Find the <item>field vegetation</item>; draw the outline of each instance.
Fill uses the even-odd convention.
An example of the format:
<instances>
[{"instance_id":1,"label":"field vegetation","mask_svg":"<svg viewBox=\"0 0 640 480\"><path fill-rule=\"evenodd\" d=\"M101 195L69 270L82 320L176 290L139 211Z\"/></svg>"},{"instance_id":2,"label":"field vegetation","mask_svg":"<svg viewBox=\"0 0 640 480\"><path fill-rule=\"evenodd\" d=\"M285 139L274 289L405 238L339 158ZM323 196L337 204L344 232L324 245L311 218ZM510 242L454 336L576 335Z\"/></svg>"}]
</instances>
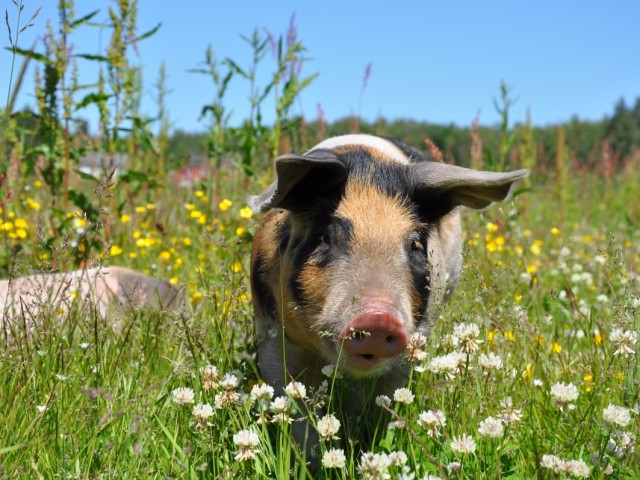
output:
<instances>
[{"instance_id":1,"label":"field vegetation","mask_svg":"<svg viewBox=\"0 0 640 480\"><path fill-rule=\"evenodd\" d=\"M153 30L140 34L136 26L136 1L116 0L108 8L112 38L102 55L66 54L74 29L91 27L99 12L75 12L73 2L59 1L60 24L45 26L18 0L7 16L15 61L35 63L37 112L13 111L25 70L11 71L12 83L2 115L0 146L0 268L4 278L100 265L125 265L184 287L186 302L178 313L144 311L131 304L119 317L104 318L77 302L72 310L42 309L35 328L3 314L0 351L0 478L395 478L402 479L469 478L640 478L640 364L638 360L640 321L640 200L638 193L640 145L638 109L619 105L614 116L597 125L568 124L535 129L528 118L514 129L507 122L511 91L503 84L496 104L506 121L496 127L449 128L449 137L437 135L448 128L381 120L372 126L353 118L332 125L291 116L291 106L314 77L299 74L305 46L293 35L267 35L257 31L247 37L250 64L218 57L208 48L198 72L212 77L212 102L202 107L211 129L201 138L204 176L182 183L179 139L189 135L171 131L162 100L168 89L163 71L157 75L158 113L155 118L143 118L137 110L142 89L140 70L128 60L136 42L153 40ZM384 397L371 398L361 417L342 416L343 383L350 381L328 365L326 382L318 389L294 383L279 393L262 381L256 364L248 272L250 246L257 219L244 200L270 183L272 158L291 149L302 150L330 134L364 131L397 136L450 162L487 169L531 168L533 174L507 202L480 213L464 213L464 271L453 300L436 311L430 337L414 337L406 354L412 370L410 384ZM245 82L252 93L252 114L239 126L229 126L225 90L230 81ZM306 415L322 437L315 470L291 438L292 423ZM77 72L85 62L98 62L101 67L93 88L77 85ZM23 27L46 31L41 48L23 49L18 42ZM96 134L88 134L82 112L97 107L101 118ZM275 123L263 125L261 112L266 97L275 97ZM257 64L268 64L274 69L268 85L254 84ZM98 170L79 169L91 152L104 160ZM464 136L465 152L446 140ZM126 156L126 169L116 166Z\"/></svg>"}]
</instances>

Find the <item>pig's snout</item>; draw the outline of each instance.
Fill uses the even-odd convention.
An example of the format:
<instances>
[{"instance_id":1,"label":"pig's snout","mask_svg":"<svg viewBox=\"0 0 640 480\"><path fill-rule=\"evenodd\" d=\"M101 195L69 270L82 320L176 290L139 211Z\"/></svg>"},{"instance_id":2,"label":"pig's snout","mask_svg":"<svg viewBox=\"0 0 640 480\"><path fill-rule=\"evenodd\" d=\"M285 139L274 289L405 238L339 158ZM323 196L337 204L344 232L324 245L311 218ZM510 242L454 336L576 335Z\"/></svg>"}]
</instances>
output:
<instances>
[{"instance_id":1,"label":"pig's snout","mask_svg":"<svg viewBox=\"0 0 640 480\"><path fill-rule=\"evenodd\" d=\"M356 370L369 371L379 364L382 360L395 357L403 352L407 346L407 332L405 327L399 319L387 312L368 312L360 315L346 325L339 334L339 341L342 348L342 354L346 356L348 366Z\"/></svg>"}]
</instances>

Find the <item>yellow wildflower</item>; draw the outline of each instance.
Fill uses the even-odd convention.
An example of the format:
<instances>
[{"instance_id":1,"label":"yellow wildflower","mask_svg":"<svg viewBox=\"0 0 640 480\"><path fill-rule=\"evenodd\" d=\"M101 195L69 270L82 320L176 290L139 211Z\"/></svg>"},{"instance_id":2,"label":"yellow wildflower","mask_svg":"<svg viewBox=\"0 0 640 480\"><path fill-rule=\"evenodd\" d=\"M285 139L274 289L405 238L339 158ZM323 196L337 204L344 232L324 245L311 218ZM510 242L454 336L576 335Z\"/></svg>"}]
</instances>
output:
<instances>
[{"instance_id":1,"label":"yellow wildflower","mask_svg":"<svg viewBox=\"0 0 640 480\"><path fill-rule=\"evenodd\" d=\"M169 251L163 250L165 251L160 252L159 256L161 261L165 261L165 262L169 260L171 256L171 254Z\"/></svg>"},{"instance_id":2,"label":"yellow wildflower","mask_svg":"<svg viewBox=\"0 0 640 480\"><path fill-rule=\"evenodd\" d=\"M243 267L241 262L239 261L235 261L232 265L232 270L234 273L238 273L241 272Z\"/></svg>"},{"instance_id":3,"label":"yellow wildflower","mask_svg":"<svg viewBox=\"0 0 640 480\"><path fill-rule=\"evenodd\" d=\"M499 227L495 224L491 222L489 222L486 224L486 228L488 232L493 233L498 231Z\"/></svg>"},{"instance_id":4,"label":"yellow wildflower","mask_svg":"<svg viewBox=\"0 0 640 480\"><path fill-rule=\"evenodd\" d=\"M42 186L43 184L41 180L35 180L33 183L33 185L37 188L43 187Z\"/></svg>"},{"instance_id":5,"label":"yellow wildflower","mask_svg":"<svg viewBox=\"0 0 640 480\"><path fill-rule=\"evenodd\" d=\"M536 265L530 264L527 267L527 273L531 274L530 275L534 274L537 270L537 269Z\"/></svg>"},{"instance_id":6,"label":"yellow wildflower","mask_svg":"<svg viewBox=\"0 0 640 480\"><path fill-rule=\"evenodd\" d=\"M541 253L541 247L543 244L544 243L540 240L535 240L533 244L531 245L530 250L534 255L540 255Z\"/></svg>"},{"instance_id":7,"label":"yellow wildflower","mask_svg":"<svg viewBox=\"0 0 640 480\"><path fill-rule=\"evenodd\" d=\"M27 229L28 227L28 225L25 219L21 218L17 218L14 223L15 227L18 228L23 229Z\"/></svg>"},{"instance_id":8,"label":"yellow wildflower","mask_svg":"<svg viewBox=\"0 0 640 480\"><path fill-rule=\"evenodd\" d=\"M203 295L202 293L197 291L198 292L194 292L191 296L191 300L192 304L196 305L202 301Z\"/></svg>"},{"instance_id":9,"label":"yellow wildflower","mask_svg":"<svg viewBox=\"0 0 640 480\"><path fill-rule=\"evenodd\" d=\"M145 213L146 209L144 206L136 206L135 209L136 213Z\"/></svg>"},{"instance_id":10,"label":"yellow wildflower","mask_svg":"<svg viewBox=\"0 0 640 480\"><path fill-rule=\"evenodd\" d=\"M117 256L122 254L123 253L123 249L120 246L116 245L111 245L110 249L109 250L109 255L112 256Z\"/></svg>"},{"instance_id":11,"label":"yellow wildflower","mask_svg":"<svg viewBox=\"0 0 640 480\"><path fill-rule=\"evenodd\" d=\"M205 192L201 190L197 190L195 193L195 196L199 198L201 198L205 197Z\"/></svg>"},{"instance_id":12,"label":"yellow wildflower","mask_svg":"<svg viewBox=\"0 0 640 480\"><path fill-rule=\"evenodd\" d=\"M550 231L552 234L553 235L558 235L560 234L560 230L556 227L552 227L550 230Z\"/></svg>"},{"instance_id":13,"label":"yellow wildflower","mask_svg":"<svg viewBox=\"0 0 640 480\"><path fill-rule=\"evenodd\" d=\"M195 209L195 205L192 203L187 203L185 206L186 209L190 211Z\"/></svg>"},{"instance_id":14,"label":"yellow wildflower","mask_svg":"<svg viewBox=\"0 0 640 480\"><path fill-rule=\"evenodd\" d=\"M552 342L551 346L551 350L553 353L560 354L563 348L560 344L556 342Z\"/></svg>"},{"instance_id":15,"label":"yellow wildflower","mask_svg":"<svg viewBox=\"0 0 640 480\"><path fill-rule=\"evenodd\" d=\"M219 202L218 207L221 212L226 212L233 204L230 200L226 199L223 199L223 200Z\"/></svg>"},{"instance_id":16,"label":"yellow wildflower","mask_svg":"<svg viewBox=\"0 0 640 480\"><path fill-rule=\"evenodd\" d=\"M86 226L87 224L87 222L85 218L76 218L73 223L74 227L78 228L82 228Z\"/></svg>"},{"instance_id":17,"label":"yellow wildflower","mask_svg":"<svg viewBox=\"0 0 640 480\"><path fill-rule=\"evenodd\" d=\"M169 280L171 284L176 285L179 283L179 279L176 275Z\"/></svg>"},{"instance_id":18,"label":"yellow wildflower","mask_svg":"<svg viewBox=\"0 0 640 480\"><path fill-rule=\"evenodd\" d=\"M123 223L127 223L131 220L131 216L127 214L122 214L120 218L121 222Z\"/></svg>"},{"instance_id":19,"label":"yellow wildflower","mask_svg":"<svg viewBox=\"0 0 640 480\"><path fill-rule=\"evenodd\" d=\"M240 216L245 219L251 219L253 214L253 212L250 207L247 206L240 209Z\"/></svg>"},{"instance_id":20,"label":"yellow wildflower","mask_svg":"<svg viewBox=\"0 0 640 480\"><path fill-rule=\"evenodd\" d=\"M236 234L237 236L241 236L245 234L246 232L246 228L242 226L240 226L236 228Z\"/></svg>"},{"instance_id":21,"label":"yellow wildflower","mask_svg":"<svg viewBox=\"0 0 640 480\"><path fill-rule=\"evenodd\" d=\"M29 207L36 211L41 209L41 204L36 201L30 198L26 198L28 199L26 200Z\"/></svg>"},{"instance_id":22,"label":"yellow wildflower","mask_svg":"<svg viewBox=\"0 0 640 480\"><path fill-rule=\"evenodd\" d=\"M508 340L511 341L515 341L515 337L512 330L510 329L504 333L504 337Z\"/></svg>"}]
</instances>

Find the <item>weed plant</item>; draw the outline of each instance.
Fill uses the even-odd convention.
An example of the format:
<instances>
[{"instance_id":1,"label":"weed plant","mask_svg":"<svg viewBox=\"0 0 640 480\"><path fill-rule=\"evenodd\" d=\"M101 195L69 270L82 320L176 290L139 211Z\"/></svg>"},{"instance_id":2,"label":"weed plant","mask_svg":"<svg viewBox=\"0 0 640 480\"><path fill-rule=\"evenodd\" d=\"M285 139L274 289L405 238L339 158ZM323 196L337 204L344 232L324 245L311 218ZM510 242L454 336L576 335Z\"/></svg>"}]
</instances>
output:
<instances>
[{"instance_id":1,"label":"weed plant","mask_svg":"<svg viewBox=\"0 0 640 480\"><path fill-rule=\"evenodd\" d=\"M465 214L464 267L460 283L450 302L436 310L430 337L412 337L406 360L411 366L410 384L384 397L366 399L361 417L343 416L343 383L352 381L327 365L325 383L317 389L292 382L282 395L261 380L256 364L253 321L248 288L248 260L256 219L243 199L262 189L269 178L267 165L284 144L304 144L304 126L289 119L291 104L313 77L298 77L303 47L292 33L286 41L255 35L248 39L254 54L254 65L244 69L232 60L217 62L209 49L202 72L212 76L216 92L202 114L211 115L210 178L188 187L175 187L165 168L152 167L163 155L148 122L136 113L136 73L125 55L132 39L147 39L154 31L136 37L134 2L117 1L109 14L117 28L104 57L83 60L105 62L97 89L75 103L73 69L61 71L66 84L44 85L42 122L50 132L28 149L15 134L15 119L9 108L3 116L3 165L7 165L1 194L0 255L4 277L103 264L127 266L183 286L187 301L178 312L151 312L131 306L118 316L103 318L79 303L69 311L42 310L35 329L27 329L18 319L3 314L0 353L0 473L3 478L396 478L401 479L468 478L640 478L639 427L640 233L637 173L603 179L594 174L563 175L561 181L536 178L510 201L480 214ZM254 113L245 125L232 130L226 123L224 88L236 76L250 81ZM126 153L137 158L132 168L93 175L75 173L81 154L96 147L109 154ZM315 470L290 436L299 415L306 415L321 437ZM100 139L74 132L68 112L96 105L103 115ZM259 88L252 82L252 73L270 45L275 45L276 69L269 86ZM71 2L60 2L64 35L89 24L94 12L75 20ZM263 126L259 112L265 96L276 91L277 124ZM50 70L56 55L33 52L29 55ZM162 112L158 136L166 135L167 116ZM230 157L239 168L223 168L223 159ZM52 47L65 38L54 33ZM162 74L158 92L167 92ZM508 147L515 137L505 129ZM524 148L532 143L530 125ZM500 150L501 164L509 152Z\"/></svg>"}]
</instances>

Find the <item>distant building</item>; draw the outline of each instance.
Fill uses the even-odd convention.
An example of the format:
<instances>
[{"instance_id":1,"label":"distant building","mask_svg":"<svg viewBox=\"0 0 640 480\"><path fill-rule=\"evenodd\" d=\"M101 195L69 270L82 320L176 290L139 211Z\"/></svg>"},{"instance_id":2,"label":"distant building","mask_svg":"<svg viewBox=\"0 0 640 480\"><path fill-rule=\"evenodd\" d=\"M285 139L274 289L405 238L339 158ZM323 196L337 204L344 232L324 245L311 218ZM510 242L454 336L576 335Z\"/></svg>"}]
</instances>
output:
<instances>
[{"instance_id":1,"label":"distant building","mask_svg":"<svg viewBox=\"0 0 640 480\"><path fill-rule=\"evenodd\" d=\"M90 152L81 158L78 169L82 172L98 178L110 174L115 168L115 177L120 171L124 171L127 167L129 160L128 155L124 153L109 154L104 152Z\"/></svg>"}]
</instances>

